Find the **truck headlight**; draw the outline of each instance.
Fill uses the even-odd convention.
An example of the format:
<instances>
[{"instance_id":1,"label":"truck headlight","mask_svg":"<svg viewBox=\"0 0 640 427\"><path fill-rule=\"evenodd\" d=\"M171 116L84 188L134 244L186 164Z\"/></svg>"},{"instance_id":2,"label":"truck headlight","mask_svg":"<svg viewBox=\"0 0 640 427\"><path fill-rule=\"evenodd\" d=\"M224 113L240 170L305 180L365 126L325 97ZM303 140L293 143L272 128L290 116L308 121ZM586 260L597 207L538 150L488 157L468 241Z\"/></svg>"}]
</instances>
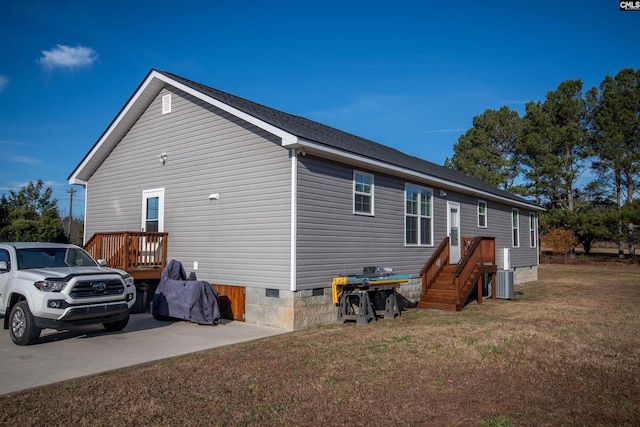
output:
<instances>
[{"instance_id":1,"label":"truck headlight","mask_svg":"<svg viewBox=\"0 0 640 427\"><path fill-rule=\"evenodd\" d=\"M59 292L63 290L66 286L68 282L61 281L57 281L46 280L42 281L34 282L34 286L38 289L44 292Z\"/></svg>"},{"instance_id":2,"label":"truck headlight","mask_svg":"<svg viewBox=\"0 0 640 427\"><path fill-rule=\"evenodd\" d=\"M123 276L125 287L129 287L134 285L134 278L132 277L128 274L127 274Z\"/></svg>"}]
</instances>

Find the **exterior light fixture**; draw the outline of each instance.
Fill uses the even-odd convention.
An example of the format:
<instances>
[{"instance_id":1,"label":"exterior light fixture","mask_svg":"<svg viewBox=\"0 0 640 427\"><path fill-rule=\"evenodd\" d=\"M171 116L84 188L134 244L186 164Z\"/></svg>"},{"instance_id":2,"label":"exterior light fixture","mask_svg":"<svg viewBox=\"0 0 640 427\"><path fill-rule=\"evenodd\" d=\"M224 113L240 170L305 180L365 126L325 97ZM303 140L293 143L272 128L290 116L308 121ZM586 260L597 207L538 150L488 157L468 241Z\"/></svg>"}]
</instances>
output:
<instances>
[{"instance_id":1,"label":"exterior light fixture","mask_svg":"<svg viewBox=\"0 0 640 427\"><path fill-rule=\"evenodd\" d=\"M163 166L166 162L168 155L166 152L164 152L158 155L158 156Z\"/></svg>"}]
</instances>

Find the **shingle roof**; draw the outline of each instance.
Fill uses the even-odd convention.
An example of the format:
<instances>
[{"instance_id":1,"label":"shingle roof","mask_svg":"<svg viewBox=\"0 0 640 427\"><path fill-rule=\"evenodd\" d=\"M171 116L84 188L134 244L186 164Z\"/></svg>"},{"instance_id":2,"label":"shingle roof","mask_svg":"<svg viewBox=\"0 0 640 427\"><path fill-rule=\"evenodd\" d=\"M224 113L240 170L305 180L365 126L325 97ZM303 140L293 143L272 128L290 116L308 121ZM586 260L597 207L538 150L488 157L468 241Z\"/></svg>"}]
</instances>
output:
<instances>
[{"instance_id":1,"label":"shingle roof","mask_svg":"<svg viewBox=\"0 0 640 427\"><path fill-rule=\"evenodd\" d=\"M462 173L413 156L408 155L398 150L299 116L283 112L225 92L203 85L168 72L155 70L158 72L192 89L283 130L300 138L340 150L389 164L433 177L514 201L535 206L532 202L508 192L468 176Z\"/></svg>"}]
</instances>

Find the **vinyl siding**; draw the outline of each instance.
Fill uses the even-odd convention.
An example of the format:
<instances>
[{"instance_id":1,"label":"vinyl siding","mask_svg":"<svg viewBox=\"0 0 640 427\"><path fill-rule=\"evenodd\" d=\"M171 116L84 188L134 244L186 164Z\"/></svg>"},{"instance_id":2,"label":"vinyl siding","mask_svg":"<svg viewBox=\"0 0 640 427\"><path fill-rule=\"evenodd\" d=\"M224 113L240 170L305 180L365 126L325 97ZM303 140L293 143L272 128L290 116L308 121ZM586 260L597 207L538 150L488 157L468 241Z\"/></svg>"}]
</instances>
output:
<instances>
[{"instance_id":1,"label":"vinyl siding","mask_svg":"<svg viewBox=\"0 0 640 427\"><path fill-rule=\"evenodd\" d=\"M496 259L501 262L503 246L511 248L511 207L488 201L487 228L478 228L477 213L477 198L448 191L445 197L440 195L440 189L425 182L406 181L399 178L359 169L374 174L374 194L375 216L353 215L353 168L347 165L307 156L299 157L298 176L297 237L297 284L299 289L327 286L335 275L361 272L364 266L393 267L398 274L411 274L417 277L422 267L447 234L447 201L460 203L461 235L465 237L478 235L496 237ZM433 220L434 246L405 246L405 186L406 182L433 189ZM524 229L521 221L521 248L511 249L511 267L537 266L537 248L529 249L528 222L523 223L528 228ZM528 221L529 212L520 209L521 217Z\"/></svg>"},{"instance_id":2,"label":"vinyl siding","mask_svg":"<svg viewBox=\"0 0 640 427\"><path fill-rule=\"evenodd\" d=\"M529 240L529 215L530 211L519 208L520 216L520 247L515 249L512 245L512 236L511 219L512 207L499 203L447 191L446 200L460 203L461 237L483 236L495 238L496 260L499 270L503 265L503 248L509 248L511 268L527 267L537 265L537 248L530 248ZM487 228L478 227L477 204L479 199L487 202ZM445 221L443 225L446 233L446 202L440 214Z\"/></svg>"},{"instance_id":3,"label":"vinyl siding","mask_svg":"<svg viewBox=\"0 0 640 427\"><path fill-rule=\"evenodd\" d=\"M161 91L88 182L86 219L87 237L98 231L141 230L142 190L165 188L164 231L169 233L168 257L182 261L187 272L193 271L193 261L198 262L197 276L203 280L231 285L288 289L290 280L290 227L291 179L289 151L281 147L277 138L185 93L168 86ZM172 92L172 112L162 115L162 96ZM169 155L163 166L158 157L163 151ZM210 193L220 193L220 200L208 200Z\"/></svg>"},{"instance_id":4,"label":"vinyl siding","mask_svg":"<svg viewBox=\"0 0 640 427\"><path fill-rule=\"evenodd\" d=\"M375 216L353 214L353 168L346 165L307 156L300 159L298 170L298 193L297 242L298 254L297 277L299 289L327 286L335 275L361 272L364 266L374 266L393 267L398 274L417 274L435 247L404 247L404 194L405 182L382 174L374 174L374 194ZM443 238L442 231L435 230L435 240Z\"/></svg>"}]
</instances>

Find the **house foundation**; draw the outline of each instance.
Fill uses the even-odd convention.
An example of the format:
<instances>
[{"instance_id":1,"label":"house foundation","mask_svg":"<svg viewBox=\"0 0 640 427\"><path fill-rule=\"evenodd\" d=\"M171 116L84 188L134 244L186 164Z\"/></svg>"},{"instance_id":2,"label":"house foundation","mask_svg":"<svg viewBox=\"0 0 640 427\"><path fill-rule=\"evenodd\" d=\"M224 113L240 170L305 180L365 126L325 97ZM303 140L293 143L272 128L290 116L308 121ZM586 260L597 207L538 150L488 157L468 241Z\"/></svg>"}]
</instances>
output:
<instances>
[{"instance_id":1,"label":"house foundation","mask_svg":"<svg viewBox=\"0 0 640 427\"><path fill-rule=\"evenodd\" d=\"M521 284L536 281L538 280L538 266L531 266L529 267L514 268L514 284Z\"/></svg>"},{"instance_id":2,"label":"house foundation","mask_svg":"<svg viewBox=\"0 0 640 427\"><path fill-rule=\"evenodd\" d=\"M332 302L331 287L296 291L255 288L246 288L245 315L245 321L248 323L281 328L289 330L298 330L337 322L338 307ZM412 307L419 300L421 289L421 283L418 277L398 286L397 291L400 296L401 305Z\"/></svg>"}]
</instances>

